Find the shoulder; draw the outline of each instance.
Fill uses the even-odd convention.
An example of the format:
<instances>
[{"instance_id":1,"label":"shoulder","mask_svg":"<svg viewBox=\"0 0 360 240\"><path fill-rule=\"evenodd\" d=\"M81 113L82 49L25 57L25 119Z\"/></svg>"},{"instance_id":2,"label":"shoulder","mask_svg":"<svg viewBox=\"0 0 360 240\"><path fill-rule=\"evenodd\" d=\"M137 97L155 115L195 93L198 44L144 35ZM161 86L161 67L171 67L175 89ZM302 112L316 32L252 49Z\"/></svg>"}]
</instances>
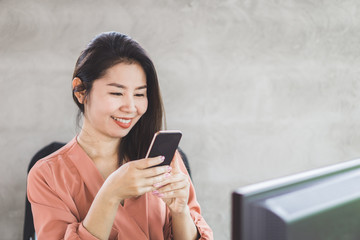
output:
<instances>
[{"instance_id":1,"label":"shoulder","mask_svg":"<svg viewBox=\"0 0 360 240\"><path fill-rule=\"evenodd\" d=\"M34 166L37 161L53 153L65 145L65 143L57 142L53 142L49 144L40 149L32 158L29 164L27 172L29 172L32 167Z\"/></svg>"},{"instance_id":2,"label":"shoulder","mask_svg":"<svg viewBox=\"0 0 360 240\"><path fill-rule=\"evenodd\" d=\"M38 172L40 168L43 171L50 170L54 170L62 166L65 166L69 164L68 157L69 153L72 148L74 144L73 141L72 141L67 144L56 151L51 153L37 161L31 169L30 172ZM46 147L46 148L50 146L50 145Z\"/></svg>"},{"instance_id":3,"label":"shoulder","mask_svg":"<svg viewBox=\"0 0 360 240\"><path fill-rule=\"evenodd\" d=\"M77 170L73 163L70 160L69 155L73 146L73 140L63 147L51 154L39 160L35 164L30 170L28 177L28 184L30 187L37 184L46 184L48 187L56 189L56 185L60 182L68 181L74 178L78 175Z\"/></svg>"}]
</instances>

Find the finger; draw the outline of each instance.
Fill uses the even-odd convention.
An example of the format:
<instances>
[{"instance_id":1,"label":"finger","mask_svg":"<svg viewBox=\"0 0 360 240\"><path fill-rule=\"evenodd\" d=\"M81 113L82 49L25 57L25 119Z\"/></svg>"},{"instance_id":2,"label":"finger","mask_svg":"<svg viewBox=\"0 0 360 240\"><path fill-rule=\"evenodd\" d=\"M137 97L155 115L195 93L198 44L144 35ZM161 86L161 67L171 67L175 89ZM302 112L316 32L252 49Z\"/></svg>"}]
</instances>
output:
<instances>
[{"instance_id":1,"label":"finger","mask_svg":"<svg viewBox=\"0 0 360 240\"><path fill-rule=\"evenodd\" d=\"M157 165L163 162L166 159L162 156L157 156L159 157L149 158L141 159L134 162L136 164L136 168L139 169L146 169Z\"/></svg>"},{"instance_id":2,"label":"finger","mask_svg":"<svg viewBox=\"0 0 360 240\"><path fill-rule=\"evenodd\" d=\"M179 182L183 182L187 185L190 185L189 181L187 177L183 175L178 174L174 176L172 174L171 177L168 178L161 182L155 183L154 186L157 190L161 190L164 191L172 186L171 184L175 184Z\"/></svg>"},{"instance_id":3,"label":"finger","mask_svg":"<svg viewBox=\"0 0 360 240\"><path fill-rule=\"evenodd\" d=\"M178 182L182 182L183 181L188 183L188 180L186 176L182 174L178 174L174 175L171 174L170 176L166 176L166 179L162 181L156 182L154 185L155 188L159 189L170 184Z\"/></svg>"},{"instance_id":4,"label":"finger","mask_svg":"<svg viewBox=\"0 0 360 240\"><path fill-rule=\"evenodd\" d=\"M138 195L142 195L148 192L153 192L155 190L154 187L149 185L150 186L146 186L142 187L138 194Z\"/></svg>"},{"instance_id":5,"label":"finger","mask_svg":"<svg viewBox=\"0 0 360 240\"><path fill-rule=\"evenodd\" d=\"M189 185L184 181L180 182L178 182L169 184L163 187L158 189L157 191L160 193L164 193L163 194L171 192L175 192L183 189L187 187Z\"/></svg>"},{"instance_id":6,"label":"finger","mask_svg":"<svg viewBox=\"0 0 360 240\"><path fill-rule=\"evenodd\" d=\"M166 187L156 190L155 189L152 193L157 196L163 198L184 198L188 196L188 192L189 192L187 185L188 186L185 182L177 182L179 183L174 183L166 186Z\"/></svg>"},{"instance_id":7,"label":"finger","mask_svg":"<svg viewBox=\"0 0 360 240\"><path fill-rule=\"evenodd\" d=\"M141 173L143 177L150 178L157 176L162 174L171 172L172 168L170 166L166 165L167 166L162 166L150 168L144 169Z\"/></svg>"},{"instance_id":8,"label":"finger","mask_svg":"<svg viewBox=\"0 0 360 240\"><path fill-rule=\"evenodd\" d=\"M165 181L167 181L165 180L171 177L171 174L167 172L165 173L154 177L148 178L144 181L146 181L147 186L152 186L154 190L162 185L161 183Z\"/></svg>"},{"instance_id":9,"label":"finger","mask_svg":"<svg viewBox=\"0 0 360 240\"><path fill-rule=\"evenodd\" d=\"M186 199L187 197L187 196L184 191L174 191L165 193L160 193L156 194L154 193L152 194L160 198L165 199L179 198L183 198Z\"/></svg>"}]
</instances>

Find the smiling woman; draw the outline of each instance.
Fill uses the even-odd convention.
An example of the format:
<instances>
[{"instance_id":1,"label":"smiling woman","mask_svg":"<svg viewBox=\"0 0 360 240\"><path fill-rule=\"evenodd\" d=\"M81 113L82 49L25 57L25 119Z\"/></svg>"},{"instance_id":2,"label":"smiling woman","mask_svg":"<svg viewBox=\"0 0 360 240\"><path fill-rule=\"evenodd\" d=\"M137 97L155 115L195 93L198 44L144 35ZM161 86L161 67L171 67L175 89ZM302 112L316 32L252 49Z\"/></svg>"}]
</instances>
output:
<instances>
[{"instance_id":1,"label":"smiling woman","mask_svg":"<svg viewBox=\"0 0 360 240\"><path fill-rule=\"evenodd\" d=\"M104 76L96 80L93 84L91 94L85 96L85 90L74 93L79 102L83 104L86 100L84 111L84 117L83 129L88 130L80 132L79 139L83 139L81 135L90 131L95 132L94 126L99 134L98 138L102 138L106 137L115 138L118 140L126 136L147 110L148 103L146 89L146 76L141 66L136 63L119 63L109 68L105 73ZM82 84L79 78L75 77L73 81L73 89Z\"/></svg>"},{"instance_id":2,"label":"smiling woman","mask_svg":"<svg viewBox=\"0 0 360 240\"><path fill-rule=\"evenodd\" d=\"M112 32L101 34L94 39L81 54L76 64L72 82L73 98L79 109L79 116L83 115L83 122L80 134L58 151L41 160L32 168L28 178L28 197L32 207L35 229L39 239L200 239L213 239L212 232L202 216L193 185L179 153L175 153L171 166L162 166L154 167L163 161L165 157L143 158L155 132L162 130L163 107L156 72L152 62L140 45L129 37L119 33Z\"/></svg>"}]
</instances>

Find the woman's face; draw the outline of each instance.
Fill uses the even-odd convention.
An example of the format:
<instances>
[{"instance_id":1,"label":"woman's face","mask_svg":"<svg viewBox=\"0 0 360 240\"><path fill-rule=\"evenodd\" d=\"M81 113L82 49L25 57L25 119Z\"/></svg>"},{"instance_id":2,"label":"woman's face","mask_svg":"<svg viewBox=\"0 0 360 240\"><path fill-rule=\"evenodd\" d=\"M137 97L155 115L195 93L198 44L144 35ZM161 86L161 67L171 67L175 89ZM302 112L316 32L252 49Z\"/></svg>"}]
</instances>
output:
<instances>
[{"instance_id":1,"label":"woman's face","mask_svg":"<svg viewBox=\"0 0 360 240\"><path fill-rule=\"evenodd\" d=\"M147 93L146 76L142 67L137 63L119 63L108 69L104 76L94 81L92 88L84 103L85 108L84 115L84 126L90 127L92 131L107 137L116 138L121 138L127 135L132 128L146 111L148 104Z\"/></svg>"}]
</instances>

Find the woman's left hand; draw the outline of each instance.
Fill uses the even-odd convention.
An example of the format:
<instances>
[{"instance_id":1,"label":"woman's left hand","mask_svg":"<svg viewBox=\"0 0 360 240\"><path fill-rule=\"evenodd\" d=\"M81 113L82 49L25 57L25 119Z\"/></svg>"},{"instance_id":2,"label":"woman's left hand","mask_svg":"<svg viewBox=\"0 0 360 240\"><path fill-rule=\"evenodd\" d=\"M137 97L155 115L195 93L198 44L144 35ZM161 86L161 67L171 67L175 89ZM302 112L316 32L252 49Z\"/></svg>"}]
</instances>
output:
<instances>
[{"instance_id":1,"label":"woman's left hand","mask_svg":"<svg viewBox=\"0 0 360 240\"><path fill-rule=\"evenodd\" d=\"M182 172L177 161L179 159L174 159L171 164L172 169L167 179L154 185L157 189L151 193L155 195L163 199L163 200L167 205L172 213L181 213L186 212L189 195L190 183L187 175Z\"/></svg>"}]
</instances>

